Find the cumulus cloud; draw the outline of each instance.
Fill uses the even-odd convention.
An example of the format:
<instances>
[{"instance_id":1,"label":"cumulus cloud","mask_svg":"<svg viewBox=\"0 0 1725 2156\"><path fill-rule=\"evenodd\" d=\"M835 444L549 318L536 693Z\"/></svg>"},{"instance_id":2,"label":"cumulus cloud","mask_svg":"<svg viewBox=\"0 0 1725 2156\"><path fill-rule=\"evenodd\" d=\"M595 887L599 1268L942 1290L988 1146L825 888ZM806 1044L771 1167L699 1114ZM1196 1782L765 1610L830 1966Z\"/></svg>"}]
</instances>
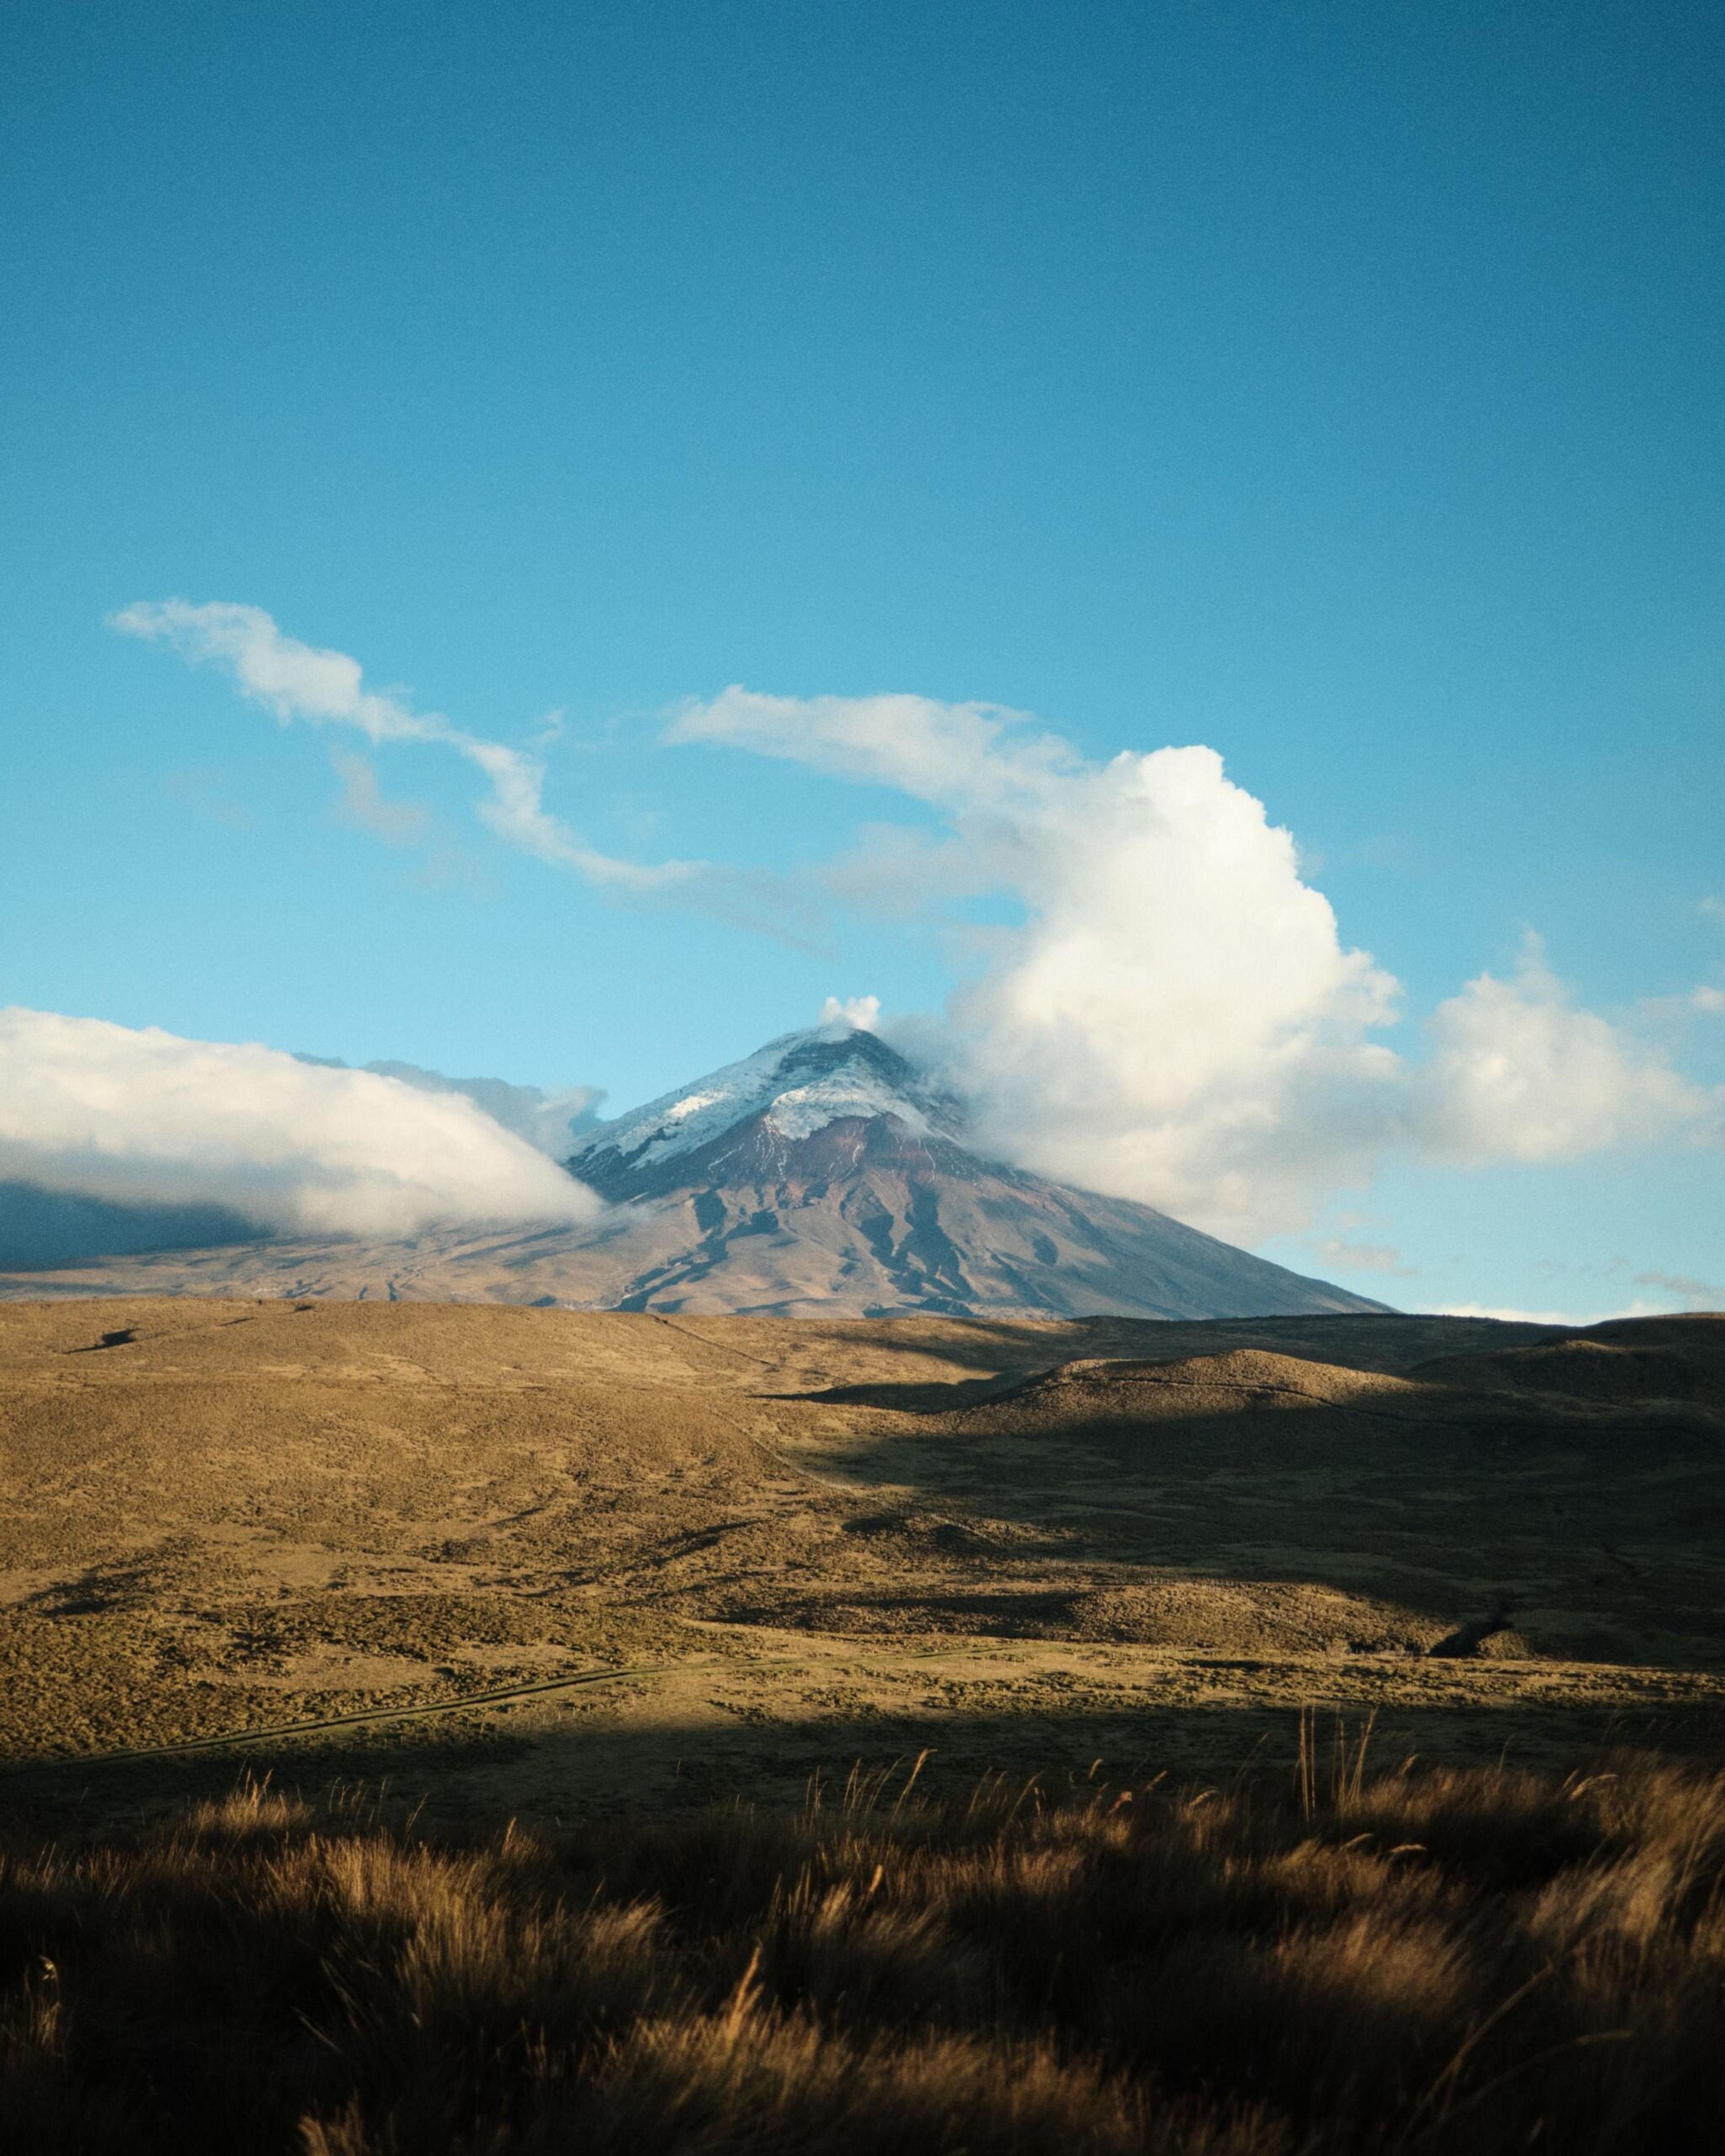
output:
<instances>
[{"instance_id":1,"label":"cumulus cloud","mask_svg":"<svg viewBox=\"0 0 1725 2156\"><path fill-rule=\"evenodd\" d=\"M271 1048L193 1041L164 1032L16 1008L0 1011L0 1178L118 1204L219 1205L265 1229L285 1233L398 1237L437 1223L574 1223L598 1216L597 1198L460 1092L431 1092L377 1073L317 1065Z\"/></svg>"},{"instance_id":2,"label":"cumulus cloud","mask_svg":"<svg viewBox=\"0 0 1725 2156\"><path fill-rule=\"evenodd\" d=\"M1394 1016L1396 985L1365 953L1343 947L1329 903L1301 880L1291 836L1270 824L1260 803L1225 778L1219 757L1195 747L1132 756L1052 783L1011 835L1024 924L999 938L986 969L954 1003L986 1133L1033 1165L1068 1179L1144 1197L1182 1217L1253 1233L1302 1221L1315 1189L1364 1178L1387 1129L1397 1060L1370 1036Z\"/></svg>"},{"instance_id":3,"label":"cumulus cloud","mask_svg":"<svg viewBox=\"0 0 1725 2156\"><path fill-rule=\"evenodd\" d=\"M952 1001L954 1075L975 1101L980 1141L1027 1166L1234 1231L1260 1232L1302 1221L1315 1189L1367 1173L1394 1119L1398 1059L1369 1036L1394 1016L1396 983L1364 953L1343 947L1329 903L1302 880L1294 844L1205 747L1168 748L1091 764L1068 744L997 708L903 696L796 701L733 690L675 715L673 739L731 744L905 792L945 813L944 835L908 834L886 854L888 884L901 891L914 858L917 888L945 899L1001 891L1019 901L1024 920L983 941L982 964ZM870 861L854 857L834 869L833 886L854 901L870 896Z\"/></svg>"},{"instance_id":4,"label":"cumulus cloud","mask_svg":"<svg viewBox=\"0 0 1725 2156\"><path fill-rule=\"evenodd\" d=\"M824 1000L817 1021L821 1028L844 1034L858 1031L878 1032L880 1017L880 998L873 994L843 999L829 994Z\"/></svg>"},{"instance_id":5,"label":"cumulus cloud","mask_svg":"<svg viewBox=\"0 0 1725 2156\"><path fill-rule=\"evenodd\" d=\"M1006 1157L1069 1181L1147 1202L1225 1234L1250 1237L1304 1225L1322 1192L1368 1180L1392 1147L1463 1161L1560 1159L1608 1147L1719 1138L1722 1096L1687 1082L1625 1029L1571 1003L1535 950L1509 982L1483 974L1435 1014L1428 1060L1411 1065L1378 1036L1399 1017L1399 984L1367 953L1345 945L1329 902L1310 882L1293 839L1204 747L1167 747L1094 762L1014 711L908 696L783 699L735 687L673 714L667 737L788 759L852 782L894 788L941 812L939 831L871 826L861 847L824 872L829 894L867 910L941 909L988 893L1016 901L1018 924L970 934L971 973L951 1002L945 1040L896 1023L892 1037L941 1062L975 1105L978 1138ZM1353 1257L1393 1271L1393 1252Z\"/></svg>"},{"instance_id":6,"label":"cumulus cloud","mask_svg":"<svg viewBox=\"0 0 1725 2156\"><path fill-rule=\"evenodd\" d=\"M1671 1068L1654 1050L1595 1013L1577 1007L1547 967L1538 939L1531 939L1517 973L1507 982L1484 973L1439 1007L1430 1024L1434 1051L1410 1081L1410 1122L1425 1150L1461 1163L1558 1161L1615 1147L1670 1142L1717 1142L1725 1133L1725 1089L1699 1087Z\"/></svg>"}]
</instances>

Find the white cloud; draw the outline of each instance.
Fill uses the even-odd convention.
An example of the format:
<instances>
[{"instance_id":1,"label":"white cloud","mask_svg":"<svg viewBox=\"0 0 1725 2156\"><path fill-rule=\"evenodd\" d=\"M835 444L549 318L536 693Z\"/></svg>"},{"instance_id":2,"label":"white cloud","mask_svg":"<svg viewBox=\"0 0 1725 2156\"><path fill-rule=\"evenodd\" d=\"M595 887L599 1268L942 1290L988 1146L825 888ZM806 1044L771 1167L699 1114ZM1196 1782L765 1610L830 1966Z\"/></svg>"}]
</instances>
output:
<instances>
[{"instance_id":1,"label":"white cloud","mask_svg":"<svg viewBox=\"0 0 1725 2156\"><path fill-rule=\"evenodd\" d=\"M1343 947L1329 903L1301 880L1292 838L1270 824L1260 803L1227 780L1214 752L1193 747L1130 756L1051 782L1009 835L984 833L983 845L1011 862L1026 921L998 938L989 964L953 1004L987 1134L1032 1165L1067 1179L1145 1199L1180 1215L1236 1232L1259 1233L1303 1220L1315 1189L1365 1178L1386 1131L1397 1060L1369 1036L1394 1017L1396 985L1365 953Z\"/></svg>"},{"instance_id":2,"label":"white cloud","mask_svg":"<svg viewBox=\"0 0 1725 2156\"><path fill-rule=\"evenodd\" d=\"M824 1000L817 1022L822 1028L846 1032L863 1031L874 1032L880 1029L880 1005L879 996L869 995L844 999L829 995Z\"/></svg>"},{"instance_id":3,"label":"white cloud","mask_svg":"<svg viewBox=\"0 0 1725 2156\"><path fill-rule=\"evenodd\" d=\"M1692 991L1689 998L1690 1007L1697 1012L1707 1015L1725 1015L1725 990L1708 985L1700 985Z\"/></svg>"},{"instance_id":4,"label":"white cloud","mask_svg":"<svg viewBox=\"0 0 1725 2156\"><path fill-rule=\"evenodd\" d=\"M1599 1322L1619 1312L1573 1313L1532 1311L1509 1306L1494 1306L1466 1304L1455 1306L1445 1306L1433 1314L1460 1317L1490 1318L1502 1322L1554 1327L1585 1327Z\"/></svg>"},{"instance_id":5,"label":"white cloud","mask_svg":"<svg viewBox=\"0 0 1725 2156\"><path fill-rule=\"evenodd\" d=\"M1427 1151L1461 1162L1563 1160L1614 1147L1676 1141L1717 1142L1725 1132L1725 1090L1696 1086L1622 1029L1574 1004L1546 966L1538 941L1531 938L1522 964L1511 981L1483 973L1438 1009L1430 1024L1435 1051L1412 1081L1411 1124L1417 1140Z\"/></svg>"},{"instance_id":6,"label":"white cloud","mask_svg":"<svg viewBox=\"0 0 1725 2156\"><path fill-rule=\"evenodd\" d=\"M1399 984L1365 952L1345 947L1328 901L1310 884L1294 840L1202 746L1122 754L1098 765L1010 711L909 696L782 698L733 688L674 713L667 737L787 758L851 781L892 787L942 812L941 833L878 825L823 878L835 898L873 911L941 911L967 897L1004 893L1023 910L1019 925L968 932L972 973L949 1005L949 1038L935 1049L977 1105L978 1138L1009 1158L1075 1183L1145 1201L1224 1234L1249 1237L1303 1225L1321 1192L1367 1181L1391 1147L1471 1161L1560 1159L1608 1147L1719 1139L1722 1096L1690 1084L1623 1027L1574 1005L1535 953L1510 983L1482 975L1435 1014L1430 1059L1413 1067L1374 1036L1397 1017Z\"/></svg>"},{"instance_id":7,"label":"white cloud","mask_svg":"<svg viewBox=\"0 0 1725 2156\"><path fill-rule=\"evenodd\" d=\"M430 1093L375 1073L315 1065L270 1048L188 1040L156 1029L133 1030L105 1022L14 1008L0 1011L0 1178L124 1204L220 1204L273 1231L321 1235L408 1235L434 1222L578 1221L598 1217L595 1196L459 1092Z\"/></svg>"},{"instance_id":8,"label":"white cloud","mask_svg":"<svg viewBox=\"0 0 1725 2156\"><path fill-rule=\"evenodd\" d=\"M634 891L660 891L690 878L700 865L672 861L649 866L616 860L587 846L543 805L544 767L537 757L459 728L440 714L414 712L398 695L367 690L359 662L341 651L315 648L283 634L267 612L247 604L172 601L134 603L110 617L110 625L126 634L167 644L192 663L218 663L228 671L243 694L270 708L284 724L295 720L352 726L375 742L434 743L452 749L485 775L490 789L477 811L482 821L506 842L603 885Z\"/></svg>"},{"instance_id":9,"label":"white cloud","mask_svg":"<svg viewBox=\"0 0 1725 2156\"><path fill-rule=\"evenodd\" d=\"M280 721L352 726L376 744L407 742L441 746L461 757L484 776L488 787L475 813L503 842L580 877L617 899L640 902L674 901L805 948L815 925L815 910L803 889L771 874L697 860L629 861L593 849L544 805L545 767L538 756L457 726L441 714L414 711L398 693L367 690L359 661L338 650L315 648L283 634L268 613L250 605L219 602L196 605L177 600L135 603L110 617L110 625L127 635L167 644L192 664L218 664L229 673L242 694L270 709ZM542 746L562 731L561 713L536 737ZM365 820L363 802L354 820Z\"/></svg>"},{"instance_id":10,"label":"white cloud","mask_svg":"<svg viewBox=\"0 0 1725 2156\"><path fill-rule=\"evenodd\" d=\"M1670 1314L1664 1306L1656 1306L1639 1298L1625 1306L1580 1313L1468 1304L1442 1306L1430 1314L1462 1317L1485 1317L1504 1322L1579 1329L1586 1328L1616 1319Z\"/></svg>"},{"instance_id":11,"label":"white cloud","mask_svg":"<svg viewBox=\"0 0 1725 2156\"><path fill-rule=\"evenodd\" d=\"M983 964L953 1000L955 1075L976 1100L981 1142L1040 1170L1235 1232L1262 1232L1302 1220L1316 1188L1367 1173L1393 1120L1397 1059L1368 1036L1394 1015L1395 983L1363 953L1343 948L1329 903L1302 880L1293 841L1201 747L1122 755L1100 767L996 708L902 696L795 701L731 689L708 705L684 706L671 725L674 740L728 743L901 789L947 812L947 836L894 834L891 844L839 865L830 880L846 898L866 903L916 887L942 900L996 890L1022 903L1024 923L983 938Z\"/></svg>"},{"instance_id":12,"label":"white cloud","mask_svg":"<svg viewBox=\"0 0 1725 2156\"><path fill-rule=\"evenodd\" d=\"M541 760L367 687L357 660L286 638L259 608L173 602L126 608L114 625L228 670L242 692L287 719L351 726L373 741L441 744L485 776L480 818L503 839L622 897L685 904L789 941L806 940L820 897L874 912L942 912L961 934L969 968L937 1042L927 1024L895 1023L893 1036L938 1057L976 1104L978 1141L1022 1164L1247 1239L1303 1226L1322 1193L1368 1181L1392 1147L1466 1162L1563 1160L1604 1147L1721 1139L1722 1093L1692 1085L1628 1029L1572 1003L1536 955L1508 982L1482 973L1434 1014L1430 1057L1412 1066L1377 1036L1398 1017L1399 984L1364 952L1348 947L1294 841L1203 746L1123 753L1101 765L1004 707L902 696L783 699L734 687L674 712L665 737L787 759L855 783L895 788L938 812L940 830L872 826L856 850L797 881L702 861L623 862L591 849L544 806ZM1015 926L964 928L955 907L989 895L1016 906ZM360 782L356 814L388 815ZM1721 992L1702 988L1685 1001L1711 1013ZM864 1023L836 1000L822 1022Z\"/></svg>"}]
</instances>

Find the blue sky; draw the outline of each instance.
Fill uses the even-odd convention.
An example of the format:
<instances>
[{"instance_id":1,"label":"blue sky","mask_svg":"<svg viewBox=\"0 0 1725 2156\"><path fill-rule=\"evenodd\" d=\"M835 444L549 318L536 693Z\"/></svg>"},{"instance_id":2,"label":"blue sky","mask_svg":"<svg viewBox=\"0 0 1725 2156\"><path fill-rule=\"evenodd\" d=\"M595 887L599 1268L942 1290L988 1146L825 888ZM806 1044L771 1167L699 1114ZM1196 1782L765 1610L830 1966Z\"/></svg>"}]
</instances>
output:
<instances>
[{"instance_id":1,"label":"blue sky","mask_svg":"<svg viewBox=\"0 0 1725 2156\"><path fill-rule=\"evenodd\" d=\"M486 828L471 764L434 748L280 725L228 680L103 626L116 608L172 598L249 604L458 727L542 757L546 808L606 855L810 874L876 820L942 827L946 806L716 740L666 744L663 714L736 683L785 699L908 693L1027 710L1090 760L1201 742L1296 839L1341 933L1403 984L1392 1048L1418 1060L1421 1021L1483 971L1509 978L1531 929L1574 999L1705 1089L1725 1079L1725 1023L1692 999L1725 980L1722 753L1721 21L1698 8L997 5L39 8L8 10L3 46L7 433L0 523L8 607L0 1001L213 1039L607 1088L619 1108L809 1019L828 993L937 1011L967 962L945 917L841 910L801 949L695 907L627 902ZM1577 1311L1681 1301L1725 1281L1722 1156L1694 1132L1636 1147L1623 1132L1538 1163L1402 1149L1264 1248L1402 1301ZM1397 1253L1394 1271L1348 1271L1337 1245ZM962 901L966 919L1017 919L1012 892ZM331 757L368 754L382 811Z\"/></svg>"}]
</instances>

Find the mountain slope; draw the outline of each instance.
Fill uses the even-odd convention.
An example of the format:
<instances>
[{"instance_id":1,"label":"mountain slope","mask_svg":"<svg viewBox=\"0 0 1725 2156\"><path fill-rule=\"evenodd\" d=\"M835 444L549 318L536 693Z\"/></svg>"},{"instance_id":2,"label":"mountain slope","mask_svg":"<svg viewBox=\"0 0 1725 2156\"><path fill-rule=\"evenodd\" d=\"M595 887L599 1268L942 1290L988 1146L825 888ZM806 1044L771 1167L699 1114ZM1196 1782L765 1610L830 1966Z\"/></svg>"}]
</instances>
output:
<instances>
[{"instance_id":1,"label":"mountain slope","mask_svg":"<svg viewBox=\"0 0 1725 2156\"><path fill-rule=\"evenodd\" d=\"M962 1144L963 1110L873 1033L791 1034L745 1060L595 1131L567 1164L631 1222L615 1250L643 1258L634 1280L616 1284L614 1307L877 1315L911 1309L974 1315L1111 1314L1175 1317L1315 1313L1383 1306L1266 1262L1139 1204L1084 1193L978 1157Z\"/></svg>"},{"instance_id":2,"label":"mountain slope","mask_svg":"<svg viewBox=\"0 0 1725 2156\"><path fill-rule=\"evenodd\" d=\"M787 1035L747 1058L593 1131L566 1165L608 1202L601 1220L577 1229L435 1229L404 1241L259 1240L106 1256L92 1264L0 1276L0 1296L180 1293L500 1301L684 1313L856 1317L917 1312L988 1318L1106 1316L1186 1319L1373 1312L1384 1306L1262 1260L1144 1206L1075 1189L980 1157L965 1145L963 1107L871 1032L820 1030Z\"/></svg>"}]
</instances>

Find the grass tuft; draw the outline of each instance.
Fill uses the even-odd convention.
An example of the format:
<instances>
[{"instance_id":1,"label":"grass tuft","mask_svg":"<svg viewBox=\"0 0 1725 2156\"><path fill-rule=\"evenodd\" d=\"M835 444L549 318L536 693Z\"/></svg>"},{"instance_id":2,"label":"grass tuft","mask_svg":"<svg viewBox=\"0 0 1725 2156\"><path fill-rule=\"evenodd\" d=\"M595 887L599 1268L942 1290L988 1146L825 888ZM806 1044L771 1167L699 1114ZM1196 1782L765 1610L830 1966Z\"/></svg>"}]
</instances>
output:
<instances>
[{"instance_id":1,"label":"grass tuft","mask_svg":"<svg viewBox=\"0 0 1725 2156\"><path fill-rule=\"evenodd\" d=\"M255 1783L162 1823L62 1845L0 1848L0 2110L17 2147L100 2156L213 2149L342 2156L548 2156L554 2152L871 2156L1490 2156L1547 2148L1573 2156L1651 2156L1717 2147L1725 2123L1725 1779L1641 1760L1568 1780L1501 1769L1368 1774L1361 1739L1308 1732L1290 1782L1082 1788L1056 1799L1035 1784L989 1783L955 1804L870 1774L789 1815L734 1810L487 1838L434 1829L372 1791L339 1789L315 1802Z\"/></svg>"}]
</instances>

